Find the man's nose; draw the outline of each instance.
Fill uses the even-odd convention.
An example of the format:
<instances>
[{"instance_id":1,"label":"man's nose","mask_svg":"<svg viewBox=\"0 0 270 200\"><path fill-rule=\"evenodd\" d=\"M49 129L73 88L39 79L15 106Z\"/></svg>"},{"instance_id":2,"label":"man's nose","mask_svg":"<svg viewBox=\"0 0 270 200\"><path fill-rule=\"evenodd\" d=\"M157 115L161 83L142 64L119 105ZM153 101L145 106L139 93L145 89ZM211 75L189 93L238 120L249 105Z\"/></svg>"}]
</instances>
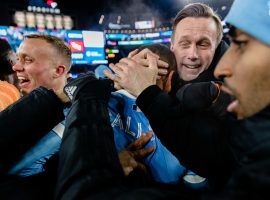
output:
<instances>
[{"instance_id":1,"label":"man's nose","mask_svg":"<svg viewBox=\"0 0 270 200\"><path fill-rule=\"evenodd\" d=\"M16 71L22 71L23 69L23 67L19 61L17 61L12 67L13 70Z\"/></svg>"},{"instance_id":2,"label":"man's nose","mask_svg":"<svg viewBox=\"0 0 270 200\"><path fill-rule=\"evenodd\" d=\"M191 45L189 49L188 58L193 61L197 60L199 57L197 46L194 44L195 45Z\"/></svg>"},{"instance_id":3,"label":"man's nose","mask_svg":"<svg viewBox=\"0 0 270 200\"><path fill-rule=\"evenodd\" d=\"M232 63L231 61L232 57L230 52L230 50L231 52L230 47L224 55L223 55L216 68L214 72L214 76L218 79L223 80L224 78L232 76Z\"/></svg>"}]
</instances>

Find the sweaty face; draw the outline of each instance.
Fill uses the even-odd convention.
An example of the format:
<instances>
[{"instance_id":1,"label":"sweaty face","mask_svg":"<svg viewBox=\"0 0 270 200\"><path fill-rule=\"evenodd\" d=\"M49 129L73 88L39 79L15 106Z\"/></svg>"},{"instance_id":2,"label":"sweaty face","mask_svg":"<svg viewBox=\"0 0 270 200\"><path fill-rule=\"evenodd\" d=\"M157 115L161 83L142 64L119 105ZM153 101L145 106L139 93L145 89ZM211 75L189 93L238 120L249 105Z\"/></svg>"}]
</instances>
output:
<instances>
[{"instance_id":1,"label":"sweaty face","mask_svg":"<svg viewBox=\"0 0 270 200\"><path fill-rule=\"evenodd\" d=\"M28 93L40 86L43 86L49 89L53 87L54 82L53 75L55 69L55 65L53 61L55 57L55 51L50 44L43 40L39 39L26 39L20 46L17 52L17 61L13 68L17 75L19 80L19 85L25 93Z\"/></svg>"},{"instance_id":2,"label":"sweaty face","mask_svg":"<svg viewBox=\"0 0 270 200\"><path fill-rule=\"evenodd\" d=\"M178 73L181 78L186 81L192 80L198 77L200 73L201 73L208 68L212 61L217 43L217 27L215 21L211 18L199 18L187 17L180 21L177 25L175 30L174 37L171 44L171 49L175 55L177 63L177 67Z\"/></svg>"},{"instance_id":3,"label":"sweaty face","mask_svg":"<svg viewBox=\"0 0 270 200\"><path fill-rule=\"evenodd\" d=\"M237 30L234 37L231 38L232 42L230 47L220 61L215 71L215 77L224 77L225 84L222 89L233 96L233 100L227 108L228 111L236 114L239 120L240 119L253 115L267 106L270 102L270 47L264 44L252 37L239 30Z\"/></svg>"}]
</instances>

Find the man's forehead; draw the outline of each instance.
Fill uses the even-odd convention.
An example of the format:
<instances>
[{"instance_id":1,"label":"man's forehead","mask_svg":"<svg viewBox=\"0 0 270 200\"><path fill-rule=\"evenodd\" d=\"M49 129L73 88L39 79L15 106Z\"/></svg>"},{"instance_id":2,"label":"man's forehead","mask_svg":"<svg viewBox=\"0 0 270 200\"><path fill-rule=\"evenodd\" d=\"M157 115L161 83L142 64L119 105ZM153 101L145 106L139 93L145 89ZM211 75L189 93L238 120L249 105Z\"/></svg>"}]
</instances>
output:
<instances>
[{"instance_id":1,"label":"man's forehead","mask_svg":"<svg viewBox=\"0 0 270 200\"><path fill-rule=\"evenodd\" d=\"M216 36L217 32L217 28L215 22L209 18L193 18L189 17L180 21L177 26L175 35L179 37L191 37L194 35L200 36L198 35L207 36Z\"/></svg>"},{"instance_id":2,"label":"man's forehead","mask_svg":"<svg viewBox=\"0 0 270 200\"><path fill-rule=\"evenodd\" d=\"M47 51L51 49L52 48L48 48L50 44L44 40L38 39L33 39L29 38L31 39L27 39L22 42L17 51L17 54L30 54L35 52L36 53L41 54L45 52L49 52Z\"/></svg>"},{"instance_id":3,"label":"man's forehead","mask_svg":"<svg viewBox=\"0 0 270 200\"><path fill-rule=\"evenodd\" d=\"M176 34L176 37L175 37L177 41L182 41L189 40L196 41L207 40L211 40L217 38L213 34L206 31L194 32L192 32L192 34L188 31L184 31L178 34Z\"/></svg>"},{"instance_id":4,"label":"man's forehead","mask_svg":"<svg viewBox=\"0 0 270 200\"><path fill-rule=\"evenodd\" d=\"M196 30L203 29L208 29L213 31L217 31L217 27L216 23L213 18L199 17L187 17L183 19L182 19L177 25L178 28L183 29Z\"/></svg>"}]
</instances>

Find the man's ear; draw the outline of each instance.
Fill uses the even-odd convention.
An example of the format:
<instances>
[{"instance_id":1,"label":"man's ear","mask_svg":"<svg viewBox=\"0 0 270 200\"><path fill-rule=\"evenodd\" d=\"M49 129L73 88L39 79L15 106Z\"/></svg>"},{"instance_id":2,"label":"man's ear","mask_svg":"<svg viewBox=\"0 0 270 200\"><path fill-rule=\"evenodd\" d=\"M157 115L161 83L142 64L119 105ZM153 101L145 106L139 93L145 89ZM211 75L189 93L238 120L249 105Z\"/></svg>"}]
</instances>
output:
<instances>
[{"instance_id":1,"label":"man's ear","mask_svg":"<svg viewBox=\"0 0 270 200\"><path fill-rule=\"evenodd\" d=\"M61 76L65 73L66 69L66 66L62 65L58 65L56 69L55 68L54 77L56 78Z\"/></svg>"},{"instance_id":2,"label":"man's ear","mask_svg":"<svg viewBox=\"0 0 270 200\"><path fill-rule=\"evenodd\" d=\"M170 49L173 53L174 50L174 47L172 43L171 42Z\"/></svg>"}]
</instances>

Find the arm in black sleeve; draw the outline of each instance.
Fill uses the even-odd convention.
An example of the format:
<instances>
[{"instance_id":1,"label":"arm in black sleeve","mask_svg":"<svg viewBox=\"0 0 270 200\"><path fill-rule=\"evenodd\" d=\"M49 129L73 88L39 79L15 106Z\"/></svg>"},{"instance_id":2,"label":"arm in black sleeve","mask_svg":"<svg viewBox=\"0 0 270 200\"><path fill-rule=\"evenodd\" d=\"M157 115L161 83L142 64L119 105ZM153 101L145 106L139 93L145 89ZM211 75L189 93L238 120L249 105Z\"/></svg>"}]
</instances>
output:
<instances>
[{"instance_id":1,"label":"arm in black sleeve","mask_svg":"<svg viewBox=\"0 0 270 200\"><path fill-rule=\"evenodd\" d=\"M113 130L110 124L109 116L107 108L110 95L112 88L112 82L109 80L97 80L89 75L70 82L67 86L75 84L77 88L72 99L72 105L70 111L67 116L66 123L59 155L60 155L58 175L56 190L56 199L91 199L90 196L96 194L96 200L99 193L103 197L100 199L109 199L114 197L106 192L110 187L114 187L121 182L124 176L122 168L119 161L117 152L115 147Z\"/></svg>"},{"instance_id":2,"label":"arm in black sleeve","mask_svg":"<svg viewBox=\"0 0 270 200\"><path fill-rule=\"evenodd\" d=\"M183 115L177 115L174 109L173 100L170 96L158 89L157 86L150 86L141 93L137 99L137 103L150 122L151 126L162 142L185 166L193 170L199 174L206 177L210 177L222 169L219 167L226 168L227 163L231 163L227 159L228 150L225 137L223 133L225 131L223 121L217 118L208 115L204 112L193 112Z\"/></svg>"},{"instance_id":3,"label":"arm in black sleeve","mask_svg":"<svg viewBox=\"0 0 270 200\"><path fill-rule=\"evenodd\" d=\"M49 131L59 122L64 119L63 110L63 105L61 102L53 92L41 87L35 90L29 94L19 100L10 106L0 113L0 131L1 129L0 138L0 172L3 173L15 162L34 144L43 136Z\"/></svg>"}]
</instances>

